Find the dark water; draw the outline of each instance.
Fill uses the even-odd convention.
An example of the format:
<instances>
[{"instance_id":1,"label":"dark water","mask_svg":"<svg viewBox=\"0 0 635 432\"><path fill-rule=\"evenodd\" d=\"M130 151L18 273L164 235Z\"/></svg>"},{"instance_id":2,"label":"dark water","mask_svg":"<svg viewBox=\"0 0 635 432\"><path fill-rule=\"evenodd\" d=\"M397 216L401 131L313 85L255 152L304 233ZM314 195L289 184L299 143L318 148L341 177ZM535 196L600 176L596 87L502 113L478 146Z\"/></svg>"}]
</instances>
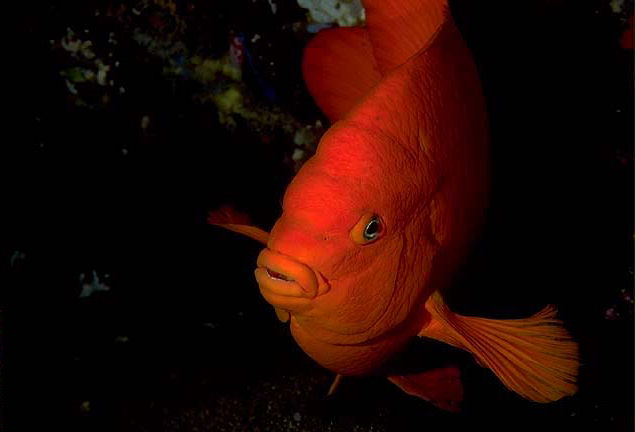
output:
<instances>
[{"instance_id":1,"label":"dark water","mask_svg":"<svg viewBox=\"0 0 635 432\"><path fill-rule=\"evenodd\" d=\"M582 363L579 394L548 406L527 402L505 390L492 374L476 365L468 355L432 341L415 341L397 362L408 364L453 361L461 365L466 394L463 413L454 416L404 394L380 377L347 379L331 399L325 396L333 376L304 356L259 294L251 272L259 249L255 243L205 224L206 212L226 202L248 213L257 224L269 228L278 215L281 196L294 171L294 131L324 120L304 89L299 71L302 47L309 38L304 11L292 1L278 1L275 14L266 0L232 2L175 2L176 10L150 2L57 2L24 4L15 16L17 53L8 66L15 76L4 85L18 94L7 114L9 129L2 145L1 245L2 430L160 431L309 430L358 431L463 430L477 426L505 430L564 430L631 431L633 422L633 278L633 53L620 48L618 40L633 2L625 2L621 15L601 1L452 2L453 13L479 66L490 114L493 152L493 201L484 235L447 298L457 312L492 317L522 317L554 302L581 346ZM247 40L240 80L221 78L195 80L193 57L220 59L236 34ZM258 120L234 113L235 126L218 116L219 105L199 98L238 87L250 112L277 112L282 120ZM93 45L85 47L111 66L102 84L94 77L83 83L76 75L81 69L99 72L94 60L60 46L68 27ZM144 45L133 40L134 28L149 36ZM165 73L173 65L185 65L183 74ZM98 290L82 298L84 283ZM166 53L179 42L188 49Z\"/></svg>"}]
</instances>

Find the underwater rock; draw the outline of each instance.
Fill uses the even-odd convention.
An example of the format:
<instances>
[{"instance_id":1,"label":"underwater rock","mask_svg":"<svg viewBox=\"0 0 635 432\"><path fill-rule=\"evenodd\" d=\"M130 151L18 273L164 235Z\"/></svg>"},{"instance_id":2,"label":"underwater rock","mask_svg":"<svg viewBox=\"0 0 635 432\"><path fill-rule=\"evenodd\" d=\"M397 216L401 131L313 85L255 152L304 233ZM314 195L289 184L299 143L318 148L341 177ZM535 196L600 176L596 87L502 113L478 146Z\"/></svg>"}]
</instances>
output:
<instances>
[{"instance_id":1,"label":"underwater rock","mask_svg":"<svg viewBox=\"0 0 635 432\"><path fill-rule=\"evenodd\" d=\"M354 26L363 23L365 20L364 8L359 0L298 0L298 5L309 10L309 14L312 21L323 24L336 23L340 26Z\"/></svg>"}]
</instances>

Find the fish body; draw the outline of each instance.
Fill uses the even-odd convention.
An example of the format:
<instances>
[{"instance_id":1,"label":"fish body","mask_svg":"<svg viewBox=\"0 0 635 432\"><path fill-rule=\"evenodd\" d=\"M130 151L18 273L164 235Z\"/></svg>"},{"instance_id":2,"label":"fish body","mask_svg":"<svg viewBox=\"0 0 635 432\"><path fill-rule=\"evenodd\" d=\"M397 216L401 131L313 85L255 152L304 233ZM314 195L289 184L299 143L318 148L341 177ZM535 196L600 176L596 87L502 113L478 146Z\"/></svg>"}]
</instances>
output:
<instances>
[{"instance_id":1,"label":"fish body","mask_svg":"<svg viewBox=\"0 0 635 432\"><path fill-rule=\"evenodd\" d=\"M443 0L404 1L365 0L367 27L330 29L320 32L306 49L303 70L308 87L321 109L334 123L321 140L315 155L303 166L286 191L281 216L269 234L241 224L223 225L267 243L258 258L255 274L261 292L283 321L289 320L292 335L301 348L318 363L341 375L367 374L381 367L414 337L430 337L470 351L480 363L492 369L507 387L532 400L547 402L574 393L577 370L577 346L555 316L555 310L549 307L531 318L516 320L492 320L459 316L448 310L440 294L450 283L480 231L488 201L489 173L488 127L485 105L475 64ZM446 385L456 378L453 370L443 369L438 372L389 377L399 388L449 409L456 406L439 399L461 400L460 387ZM449 395L443 394L444 388L458 388ZM211 223L223 223L212 216Z\"/></svg>"},{"instance_id":2,"label":"fish body","mask_svg":"<svg viewBox=\"0 0 635 432\"><path fill-rule=\"evenodd\" d=\"M314 157L302 168L289 187L284 198L282 216L272 230L268 245L269 249L295 258L321 273L331 289L308 301L304 311L290 315L292 333L302 348L320 363L341 374L366 373L401 349L408 339L420 331L428 317L423 306L433 292L444 287L462 260L468 245L478 233L487 201L487 123L475 69L453 23L447 20L428 47L394 70L324 136ZM371 214L379 216L384 233L370 244L357 244L351 237L358 222ZM271 298L273 304L284 308L286 302Z\"/></svg>"}]
</instances>

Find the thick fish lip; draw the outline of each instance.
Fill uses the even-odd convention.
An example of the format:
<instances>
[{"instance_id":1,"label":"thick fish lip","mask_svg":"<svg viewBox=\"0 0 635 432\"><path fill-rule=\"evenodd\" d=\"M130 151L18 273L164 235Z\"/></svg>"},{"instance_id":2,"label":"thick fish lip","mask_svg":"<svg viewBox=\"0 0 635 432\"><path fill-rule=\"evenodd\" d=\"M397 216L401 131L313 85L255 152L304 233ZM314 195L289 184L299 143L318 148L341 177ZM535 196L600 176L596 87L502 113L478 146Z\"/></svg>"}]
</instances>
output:
<instances>
[{"instance_id":1,"label":"thick fish lip","mask_svg":"<svg viewBox=\"0 0 635 432\"><path fill-rule=\"evenodd\" d=\"M267 302L280 311L285 311L291 314L303 314L313 307L315 298L329 291L330 287L329 283L318 271L314 271L311 267L290 256L267 248L262 251L258 258L255 274L261 294Z\"/></svg>"},{"instance_id":2,"label":"thick fish lip","mask_svg":"<svg viewBox=\"0 0 635 432\"><path fill-rule=\"evenodd\" d=\"M308 266L300 262L289 256L265 248L260 254L257 261L257 268L255 272L256 279L264 295L266 291L276 296L265 296L269 301L269 297L275 297L279 296L312 299L318 295L319 287L318 279L316 273Z\"/></svg>"}]
</instances>

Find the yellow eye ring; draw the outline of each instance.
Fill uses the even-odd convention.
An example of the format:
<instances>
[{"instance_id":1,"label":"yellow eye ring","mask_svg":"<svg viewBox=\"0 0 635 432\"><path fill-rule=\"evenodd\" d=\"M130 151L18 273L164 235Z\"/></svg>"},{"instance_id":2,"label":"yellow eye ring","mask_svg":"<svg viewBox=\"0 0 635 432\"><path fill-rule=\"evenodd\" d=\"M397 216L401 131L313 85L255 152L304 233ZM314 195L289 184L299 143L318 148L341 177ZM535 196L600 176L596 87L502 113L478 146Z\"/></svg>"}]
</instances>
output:
<instances>
[{"instance_id":1,"label":"yellow eye ring","mask_svg":"<svg viewBox=\"0 0 635 432\"><path fill-rule=\"evenodd\" d=\"M351 239L356 243L361 245L373 242L380 238L384 231L384 226L382 221L379 216L373 213L365 213L360 219L355 226L351 229L350 234Z\"/></svg>"}]
</instances>

